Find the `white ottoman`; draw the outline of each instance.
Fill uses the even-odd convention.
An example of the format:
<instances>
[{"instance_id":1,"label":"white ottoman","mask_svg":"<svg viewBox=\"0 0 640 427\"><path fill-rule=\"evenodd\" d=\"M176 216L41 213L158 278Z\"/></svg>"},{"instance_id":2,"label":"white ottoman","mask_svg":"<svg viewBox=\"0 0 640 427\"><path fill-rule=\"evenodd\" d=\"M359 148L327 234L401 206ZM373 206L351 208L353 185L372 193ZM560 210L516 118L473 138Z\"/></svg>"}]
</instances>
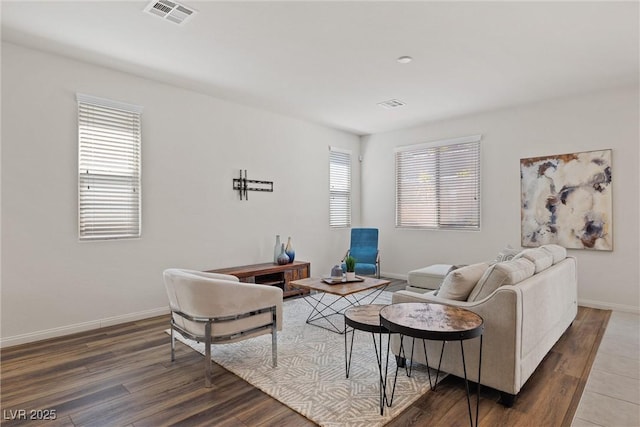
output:
<instances>
[{"instance_id":1,"label":"white ottoman","mask_svg":"<svg viewBox=\"0 0 640 427\"><path fill-rule=\"evenodd\" d=\"M453 267L453 265L445 264L435 264L424 268L415 270L409 272L406 289L407 290L420 293L424 293L433 290L438 289L445 277Z\"/></svg>"}]
</instances>

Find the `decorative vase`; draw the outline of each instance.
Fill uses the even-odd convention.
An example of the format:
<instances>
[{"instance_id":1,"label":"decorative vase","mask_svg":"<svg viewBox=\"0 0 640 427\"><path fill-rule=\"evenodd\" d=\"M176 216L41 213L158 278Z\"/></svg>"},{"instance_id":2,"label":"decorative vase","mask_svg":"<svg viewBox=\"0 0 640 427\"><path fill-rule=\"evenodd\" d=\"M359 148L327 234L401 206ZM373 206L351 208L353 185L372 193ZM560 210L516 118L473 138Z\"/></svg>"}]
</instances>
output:
<instances>
[{"instance_id":1,"label":"decorative vase","mask_svg":"<svg viewBox=\"0 0 640 427\"><path fill-rule=\"evenodd\" d=\"M274 256L273 261L274 263L278 263L278 256L280 255L281 251L281 246L280 235L276 235L276 242L274 248Z\"/></svg>"},{"instance_id":2,"label":"decorative vase","mask_svg":"<svg viewBox=\"0 0 640 427\"><path fill-rule=\"evenodd\" d=\"M346 272L346 280L348 281L352 281L356 279L356 277L355 272Z\"/></svg>"},{"instance_id":3,"label":"decorative vase","mask_svg":"<svg viewBox=\"0 0 640 427\"><path fill-rule=\"evenodd\" d=\"M331 278L334 280L341 280L342 278L343 272L342 268L338 265L336 265L332 268L331 273Z\"/></svg>"},{"instance_id":4,"label":"decorative vase","mask_svg":"<svg viewBox=\"0 0 640 427\"><path fill-rule=\"evenodd\" d=\"M285 252L289 258L289 262L292 263L294 260L295 256L295 252L292 246L291 241L291 237L288 237L288 239L287 244L285 248Z\"/></svg>"},{"instance_id":5,"label":"decorative vase","mask_svg":"<svg viewBox=\"0 0 640 427\"><path fill-rule=\"evenodd\" d=\"M277 264L282 265L289 263L289 258L286 253L284 244L281 244L281 251L277 258Z\"/></svg>"}]
</instances>

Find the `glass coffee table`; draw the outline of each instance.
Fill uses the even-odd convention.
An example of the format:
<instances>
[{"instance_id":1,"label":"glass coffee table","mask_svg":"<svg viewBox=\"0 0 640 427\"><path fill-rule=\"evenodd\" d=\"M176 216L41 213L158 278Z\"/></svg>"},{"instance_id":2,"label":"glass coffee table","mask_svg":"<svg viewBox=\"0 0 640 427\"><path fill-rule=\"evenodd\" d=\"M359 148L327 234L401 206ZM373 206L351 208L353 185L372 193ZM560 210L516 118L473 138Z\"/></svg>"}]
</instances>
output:
<instances>
[{"instance_id":1,"label":"glass coffee table","mask_svg":"<svg viewBox=\"0 0 640 427\"><path fill-rule=\"evenodd\" d=\"M389 284L389 280L361 277L359 281L347 282L339 282L335 284L326 283L323 278L309 278L292 281L288 284L295 288L313 291L303 299L310 305L312 309L305 323L326 329L344 335L343 314L347 308L360 305L364 300L368 304L373 303ZM340 325L336 320L340 320Z\"/></svg>"}]
</instances>

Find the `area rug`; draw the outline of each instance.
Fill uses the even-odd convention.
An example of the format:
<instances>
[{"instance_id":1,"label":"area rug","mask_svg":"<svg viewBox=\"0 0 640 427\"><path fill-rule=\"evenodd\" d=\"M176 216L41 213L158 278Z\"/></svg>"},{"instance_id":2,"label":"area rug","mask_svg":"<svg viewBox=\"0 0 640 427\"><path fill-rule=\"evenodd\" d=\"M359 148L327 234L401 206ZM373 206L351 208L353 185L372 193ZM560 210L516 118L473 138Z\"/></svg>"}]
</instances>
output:
<instances>
[{"instance_id":1,"label":"area rug","mask_svg":"<svg viewBox=\"0 0 640 427\"><path fill-rule=\"evenodd\" d=\"M344 336L304 322L312 309L303 298L284 302L283 310L284 316L283 330L278 333L278 367L273 369L271 363L271 335L265 335L237 343L212 346L212 359L244 380L321 426L372 427L385 425L430 389L426 368L420 365L414 366L411 378L406 376L403 369L399 371L392 407L385 407L384 415L380 416L379 401L379 377L373 341L370 333L356 331L349 379L345 378ZM204 355L204 345L185 338L176 333L177 339ZM392 353L389 358L390 390L396 366ZM383 292L375 303L391 303L391 293ZM343 325L342 316L332 316ZM384 346L383 356L386 352L386 337L383 337ZM367 303L366 299L360 303Z\"/></svg>"}]
</instances>

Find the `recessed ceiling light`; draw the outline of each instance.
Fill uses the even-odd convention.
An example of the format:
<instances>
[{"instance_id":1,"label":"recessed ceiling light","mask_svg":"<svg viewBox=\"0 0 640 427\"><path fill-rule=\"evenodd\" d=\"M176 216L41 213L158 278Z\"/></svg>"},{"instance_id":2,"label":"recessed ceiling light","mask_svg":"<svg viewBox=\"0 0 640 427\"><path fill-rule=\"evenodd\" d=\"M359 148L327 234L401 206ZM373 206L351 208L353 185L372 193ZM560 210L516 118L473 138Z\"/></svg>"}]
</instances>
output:
<instances>
[{"instance_id":1,"label":"recessed ceiling light","mask_svg":"<svg viewBox=\"0 0 640 427\"><path fill-rule=\"evenodd\" d=\"M397 58L397 62L402 64L406 64L411 62L414 59L410 56L401 56Z\"/></svg>"}]
</instances>

